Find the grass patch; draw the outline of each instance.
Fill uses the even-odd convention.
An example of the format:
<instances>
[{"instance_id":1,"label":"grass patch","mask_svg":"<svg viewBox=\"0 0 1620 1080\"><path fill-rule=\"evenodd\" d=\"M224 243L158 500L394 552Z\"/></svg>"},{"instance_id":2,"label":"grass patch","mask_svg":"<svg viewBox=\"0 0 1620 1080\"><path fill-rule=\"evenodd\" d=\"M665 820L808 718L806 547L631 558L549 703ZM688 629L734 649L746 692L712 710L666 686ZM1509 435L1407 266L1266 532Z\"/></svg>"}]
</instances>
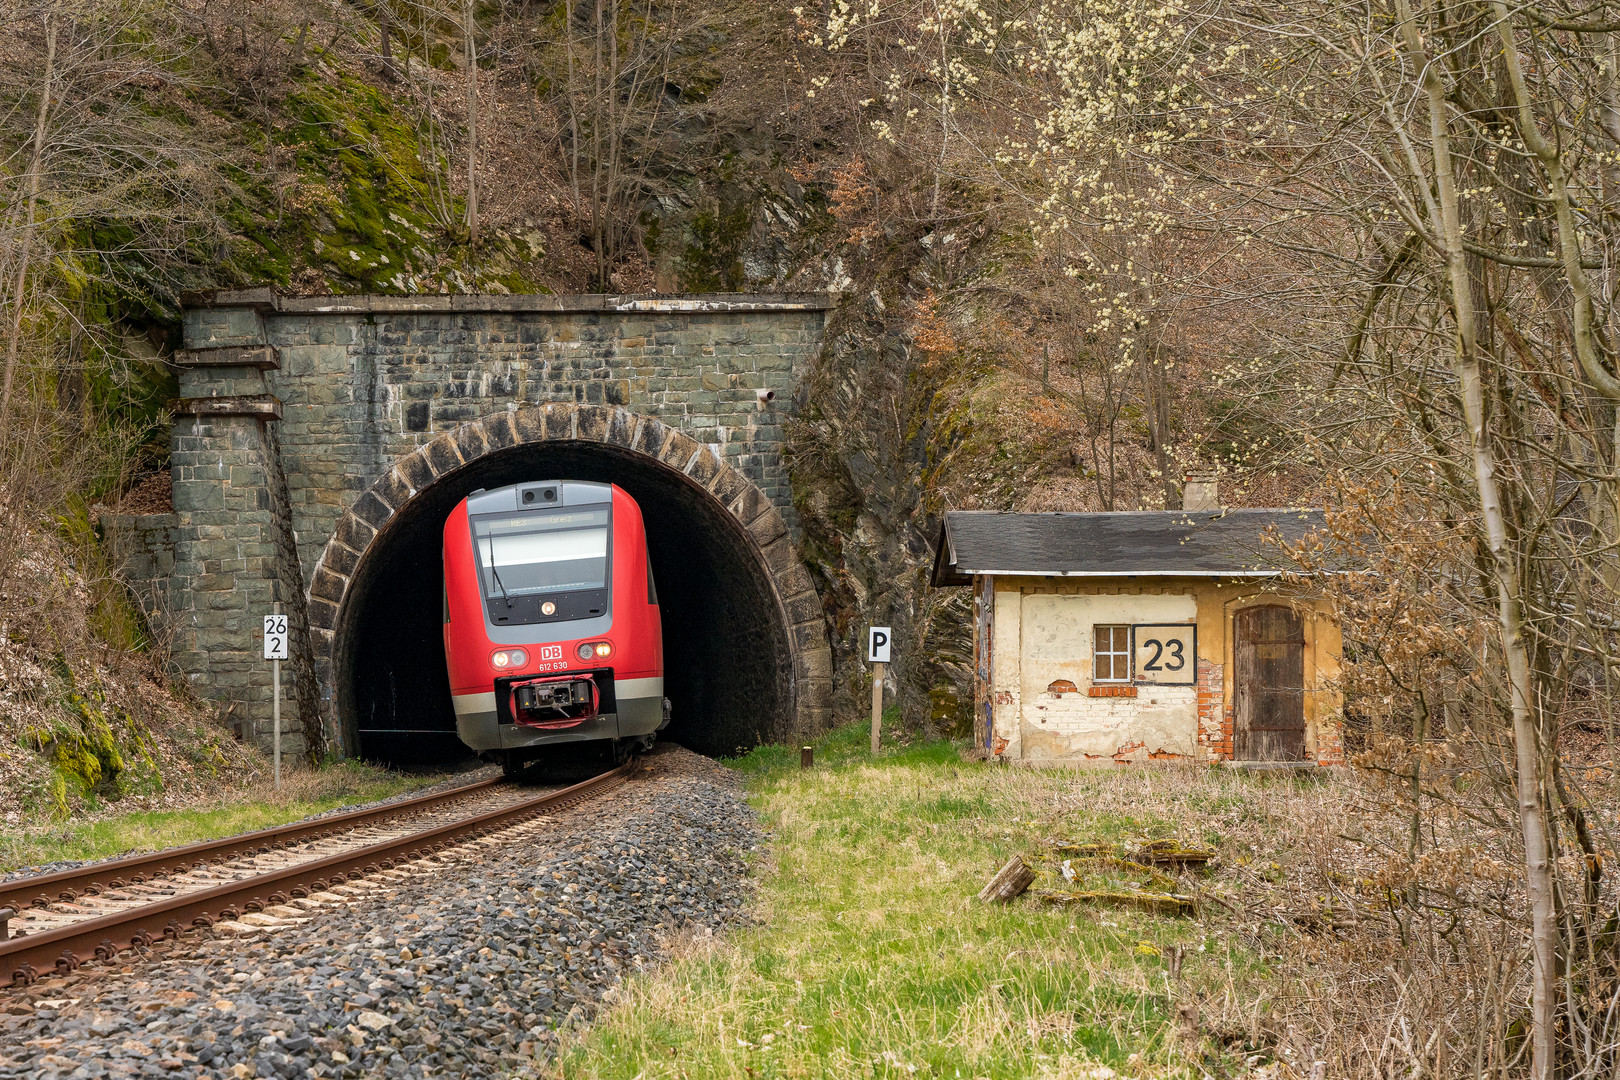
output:
<instances>
[{"instance_id":1,"label":"grass patch","mask_svg":"<svg viewBox=\"0 0 1620 1080\"><path fill-rule=\"evenodd\" d=\"M724 936L676 941L670 965L627 983L620 1001L560 1054L554 1071L569 1078L736 1077L1019 1077L1196 1076L1229 1051L1179 1034L1178 1004L1259 970L1253 958L1202 921L1128 910L1054 908L1027 898L1002 908L969 900L1006 859L1054 840L1177 837L1203 842L1210 828L1185 826L1176 810L1188 787L1242 785L1247 779L1192 769L1115 772L1035 771L965 763L948 741L888 746L873 761L863 725L832 732L816 744L816 769L800 771L797 747L762 747L734 762L773 835L771 863L761 868L760 923ZM1174 980L1167 955L1179 948L1184 959Z\"/></svg>"},{"instance_id":2,"label":"grass patch","mask_svg":"<svg viewBox=\"0 0 1620 1080\"><path fill-rule=\"evenodd\" d=\"M439 775L403 775L351 760L313 770L298 768L286 772L280 792L267 781L233 791L228 799L185 809L136 812L39 829L17 828L0 835L0 872L62 860L91 860L194 843L275 826L340 807L379 800L434 784L446 778Z\"/></svg>"}]
</instances>

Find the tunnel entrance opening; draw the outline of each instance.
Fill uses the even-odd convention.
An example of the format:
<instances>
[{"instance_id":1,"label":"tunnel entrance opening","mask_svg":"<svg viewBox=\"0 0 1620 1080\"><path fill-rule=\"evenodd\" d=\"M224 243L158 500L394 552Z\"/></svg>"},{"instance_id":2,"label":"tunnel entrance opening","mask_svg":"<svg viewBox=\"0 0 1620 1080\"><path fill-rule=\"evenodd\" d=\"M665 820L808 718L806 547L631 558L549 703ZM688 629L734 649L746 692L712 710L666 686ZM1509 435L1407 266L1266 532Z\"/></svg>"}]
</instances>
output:
<instances>
[{"instance_id":1,"label":"tunnel entrance opening","mask_svg":"<svg viewBox=\"0 0 1620 1080\"><path fill-rule=\"evenodd\" d=\"M471 491L532 480L569 479L616 483L636 499L643 511L663 622L665 693L672 703L672 722L660 737L714 757L777 738L793 708L793 663L783 611L755 546L740 525L706 489L658 460L621 447L595 442L554 441L524 444L486 454L417 493L372 540L355 571L335 627L333 674L340 723L359 740L349 749L370 760L401 765L456 761L472 754L456 737L442 642L442 528L452 508Z\"/></svg>"}]
</instances>

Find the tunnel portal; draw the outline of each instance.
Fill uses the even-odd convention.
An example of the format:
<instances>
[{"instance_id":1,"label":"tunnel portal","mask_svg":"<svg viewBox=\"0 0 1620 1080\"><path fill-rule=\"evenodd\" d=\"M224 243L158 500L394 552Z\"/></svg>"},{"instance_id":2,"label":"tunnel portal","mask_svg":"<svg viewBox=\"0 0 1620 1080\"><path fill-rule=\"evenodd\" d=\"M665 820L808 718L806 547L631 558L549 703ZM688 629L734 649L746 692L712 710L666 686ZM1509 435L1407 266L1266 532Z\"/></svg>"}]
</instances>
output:
<instances>
[{"instance_id":1,"label":"tunnel portal","mask_svg":"<svg viewBox=\"0 0 1620 1080\"><path fill-rule=\"evenodd\" d=\"M239 737L270 749L276 708L259 626L280 604L292 635L279 710L284 755L359 754L402 761L408 746L385 732L439 731L414 741L426 755L460 753L446 717L429 715L444 695L438 608L440 523L470 489L537 477L617 481L643 504L664 604L667 681L676 738L709 753L822 731L831 723L832 660L825 614L794 540L797 513L784 451L796 394L820 345L832 297L824 294L587 296L282 296L268 288L195 297L183 310L184 346L173 357L181 381L171 435L172 512L104 517L109 546L177 672Z\"/></svg>"},{"instance_id":2,"label":"tunnel portal","mask_svg":"<svg viewBox=\"0 0 1620 1080\"><path fill-rule=\"evenodd\" d=\"M492 452L436 480L397 511L371 541L347 589L334 640L333 677L339 715L363 758L401 764L441 761L470 753L455 737L441 633L442 529L449 512L471 491L527 481L565 479L616 483L636 499L643 511L663 623L666 695L672 701L672 723L662 736L705 754L725 755L780 737L793 705L793 660L783 611L757 547L732 515L704 488L663 462L626 448L596 443L563 441L526 444Z\"/></svg>"}]
</instances>

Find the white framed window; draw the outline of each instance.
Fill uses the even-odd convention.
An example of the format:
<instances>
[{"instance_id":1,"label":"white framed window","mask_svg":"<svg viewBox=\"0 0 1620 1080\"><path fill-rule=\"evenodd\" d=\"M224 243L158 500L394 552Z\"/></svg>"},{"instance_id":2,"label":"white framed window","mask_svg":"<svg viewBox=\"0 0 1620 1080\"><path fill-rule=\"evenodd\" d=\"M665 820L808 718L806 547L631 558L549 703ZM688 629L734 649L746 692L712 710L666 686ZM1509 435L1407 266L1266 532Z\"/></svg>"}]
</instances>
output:
<instances>
[{"instance_id":1,"label":"white framed window","mask_svg":"<svg viewBox=\"0 0 1620 1080\"><path fill-rule=\"evenodd\" d=\"M1094 630L1093 647L1094 667L1093 682L1129 683L1132 676L1132 655L1130 625L1095 625Z\"/></svg>"}]
</instances>

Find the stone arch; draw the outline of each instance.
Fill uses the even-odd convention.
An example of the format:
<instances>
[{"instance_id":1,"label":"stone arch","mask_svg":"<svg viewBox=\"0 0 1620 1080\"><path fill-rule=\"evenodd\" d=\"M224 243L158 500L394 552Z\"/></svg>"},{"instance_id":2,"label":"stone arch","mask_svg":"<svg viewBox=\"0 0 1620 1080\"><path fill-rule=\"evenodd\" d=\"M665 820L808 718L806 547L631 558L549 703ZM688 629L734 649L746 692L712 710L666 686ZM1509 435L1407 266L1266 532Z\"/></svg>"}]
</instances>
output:
<instances>
[{"instance_id":1,"label":"stone arch","mask_svg":"<svg viewBox=\"0 0 1620 1080\"><path fill-rule=\"evenodd\" d=\"M754 628L775 651L750 678L772 678L776 714L748 733L729 729L708 739L694 727L682 741L708 752L730 751L747 734L755 741L781 740L823 730L831 721L831 656L822 606L778 508L748 479L686 433L625 408L571 404L543 404L498 412L450 430L401 458L342 514L312 574L309 595L310 628L323 695L338 721L341 739L351 754L363 751L355 670L367 630L361 614L368 582L387 571L389 539L414 528L420 556L425 508L410 525L413 506L465 495L455 486L521 460L588 462L600 469L624 468L658 501L665 495L703 521L699 542L715 545L729 580L713 582L719 595L737 591L753 597L747 617L766 620ZM693 661L684 625L673 642L666 601L666 681L723 679L721 656ZM661 558L654 548L662 598L665 572L679 572L686 559ZM672 671L671 648L685 660L682 672ZM371 626L369 634L388 634L387 626ZM405 644L425 656L421 640ZM430 601L436 613L439 603L436 584ZM694 691L694 701L717 699ZM700 585L689 583L686 590L695 597Z\"/></svg>"}]
</instances>

